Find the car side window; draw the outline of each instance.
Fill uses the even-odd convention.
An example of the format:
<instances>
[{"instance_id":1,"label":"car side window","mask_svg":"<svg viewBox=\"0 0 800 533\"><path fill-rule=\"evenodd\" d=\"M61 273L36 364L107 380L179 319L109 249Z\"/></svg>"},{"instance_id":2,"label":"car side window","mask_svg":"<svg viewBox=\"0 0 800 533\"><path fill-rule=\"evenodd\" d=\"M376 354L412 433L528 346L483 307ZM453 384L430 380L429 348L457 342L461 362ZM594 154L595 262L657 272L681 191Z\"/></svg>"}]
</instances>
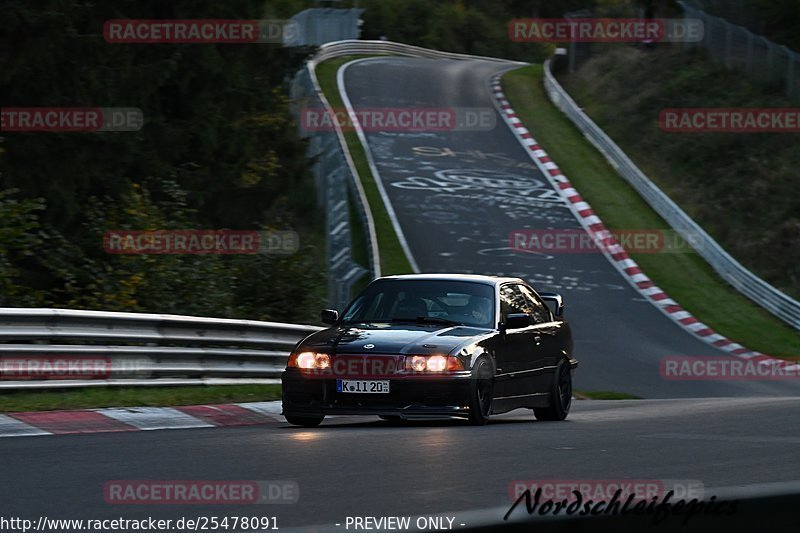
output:
<instances>
[{"instance_id":1,"label":"car side window","mask_svg":"<svg viewBox=\"0 0 800 533\"><path fill-rule=\"evenodd\" d=\"M526 286L522 285L519 286L529 303L529 305L532 310L531 314L533 317L535 323L544 323L552 321L549 309L546 306L536 295L531 289Z\"/></svg>"},{"instance_id":2,"label":"car side window","mask_svg":"<svg viewBox=\"0 0 800 533\"><path fill-rule=\"evenodd\" d=\"M504 322L509 314L522 313L530 314L532 310L530 305L525 296L520 290L519 285L511 284L507 284L500 287L501 316Z\"/></svg>"}]
</instances>

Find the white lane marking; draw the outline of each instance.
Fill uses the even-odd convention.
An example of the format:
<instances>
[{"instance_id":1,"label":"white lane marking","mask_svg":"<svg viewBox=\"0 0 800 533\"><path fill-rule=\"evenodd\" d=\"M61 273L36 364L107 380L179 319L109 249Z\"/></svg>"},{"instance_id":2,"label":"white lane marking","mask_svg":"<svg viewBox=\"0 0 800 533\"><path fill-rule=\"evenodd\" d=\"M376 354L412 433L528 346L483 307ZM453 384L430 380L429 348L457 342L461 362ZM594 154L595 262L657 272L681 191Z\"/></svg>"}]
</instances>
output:
<instances>
[{"instance_id":1,"label":"white lane marking","mask_svg":"<svg viewBox=\"0 0 800 533\"><path fill-rule=\"evenodd\" d=\"M731 343L721 347L722 350L730 352L742 349L746 349L741 345L737 343L733 342Z\"/></svg>"},{"instance_id":2,"label":"white lane marking","mask_svg":"<svg viewBox=\"0 0 800 533\"><path fill-rule=\"evenodd\" d=\"M679 305L676 301L670 298L665 298L667 299L660 300L654 303L658 306L662 307L660 308ZM667 314L668 316L672 316L671 315L668 311ZM663 290L662 289L662 294L667 294L663 292Z\"/></svg>"},{"instance_id":3,"label":"white lane marking","mask_svg":"<svg viewBox=\"0 0 800 533\"><path fill-rule=\"evenodd\" d=\"M96 409L95 412L143 430L199 428L215 427L214 425L170 407L136 407L134 408L116 408Z\"/></svg>"},{"instance_id":4,"label":"white lane marking","mask_svg":"<svg viewBox=\"0 0 800 533\"><path fill-rule=\"evenodd\" d=\"M386 212L389 217L405 256L414 273L420 273L421 271L412 253L393 206L387 192L380 173L374 159L372 150L355 112L346 90L344 78L346 70L352 65L373 60L370 58L364 58L349 62L339 68L337 72L337 85L342 101L349 115L355 117L353 124L357 135L364 149L366 159L384 205Z\"/></svg>"},{"instance_id":5,"label":"white lane marking","mask_svg":"<svg viewBox=\"0 0 800 533\"><path fill-rule=\"evenodd\" d=\"M656 287L650 287L652 288L642 289L639 291L646 296L650 296L654 294L661 293L663 292L660 288Z\"/></svg>"},{"instance_id":6,"label":"white lane marking","mask_svg":"<svg viewBox=\"0 0 800 533\"><path fill-rule=\"evenodd\" d=\"M521 144L528 146L532 146L537 143L528 144L529 139L523 138L522 135L529 134L528 130L523 126L503 94L500 78L500 73L493 78L490 84L493 90L495 106ZM677 314L665 309L670 306L678 306L677 302L669 298L660 301L648 300L653 303L669 317L682 326L692 331L708 327L701 323L687 326L678 322ZM534 150L532 160L543 170L551 169L557 172L558 166L550 161L547 165L538 159L547 155L544 150ZM577 214L577 210L573 210L577 218L582 221L582 225L586 228L591 224L602 223L598 216L581 217ZM629 281L635 290L641 291L635 284L641 274L630 275L622 270L617 262L616 266L625 279ZM555 184L557 182L569 184L569 180L562 173L552 177L543 171L542 173ZM568 198L579 194L571 186L561 192L562 197ZM342 86L343 68L338 73L340 89ZM708 336L700 337L708 343ZM380 181L378 180L379 189L382 189ZM500 109L498 104L502 104L504 109ZM779 360L773 360L774 364L778 364ZM747 358L743 353L740 357Z\"/></svg>"},{"instance_id":7,"label":"white lane marking","mask_svg":"<svg viewBox=\"0 0 800 533\"><path fill-rule=\"evenodd\" d=\"M50 435L51 433L8 416L0 414L0 437L36 436L46 435Z\"/></svg>"},{"instance_id":8,"label":"white lane marking","mask_svg":"<svg viewBox=\"0 0 800 533\"><path fill-rule=\"evenodd\" d=\"M251 402L234 404L251 411L252 412L278 420L282 420L281 412L282 410L282 401L269 401L267 402Z\"/></svg>"},{"instance_id":9,"label":"white lane marking","mask_svg":"<svg viewBox=\"0 0 800 533\"><path fill-rule=\"evenodd\" d=\"M553 170L540 160L548 155L545 150L538 149L528 153L532 160L540 169L543 175L550 180L554 188L558 190L556 183L564 183L568 187L560 191L562 197L567 198L578 195L578 191L572 187L568 178L560 173L553 177L546 170ZM671 298L656 301L651 298L646 301L649 301L677 324L695 334L699 330L709 327L701 322L688 325L684 324L679 320L693 316L686 311L670 312L668 307L680 305ZM614 261L610 254L618 253L614 245L615 251L608 250L608 254L604 254L631 286L635 290L643 295L643 290L636 285L642 274L631 275L625 271L621 263L628 260ZM598 216L583 217L578 213L579 209L572 205L571 209L576 218L588 232L588 226L597 223L603 223ZM738 358L747 359L752 357L763 356L770 358L767 364L784 365L785 361L757 352L750 352L742 354L735 354ZM497 74L492 81L492 85L495 89L495 102L499 99L506 99L502 89L501 78L502 74ZM523 126L511 123L507 118L506 123L519 142L523 141L522 132L529 133ZM709 345L717 340L731 340L714 332L707 336L695 335ZM726 352L745 348L738 344L734 343L722 347L714 346ZM514 116L514 108L510 107L505 112ZM553 169L558 169L556 164ZM659 294L664 292L659 289ZM634 261L634 267L638 265ZM650 280L646 278L641 281Z\"/></svg>"}]
</instances>

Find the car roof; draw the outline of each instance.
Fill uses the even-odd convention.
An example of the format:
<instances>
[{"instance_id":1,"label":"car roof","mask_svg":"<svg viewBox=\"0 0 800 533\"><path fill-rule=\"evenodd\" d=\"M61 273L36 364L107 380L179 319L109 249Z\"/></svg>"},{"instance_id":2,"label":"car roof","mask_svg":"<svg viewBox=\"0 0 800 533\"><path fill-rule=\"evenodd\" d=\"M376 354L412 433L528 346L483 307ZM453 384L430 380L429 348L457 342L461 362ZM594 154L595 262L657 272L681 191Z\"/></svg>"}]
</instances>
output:
<instances>
[{"instance_id":1,"label":"car roof","mask_svg":"<svg viewBox=\"0 0 800 533\"><path fill-rule=\"evenodd\" d=\"M494 285L510 282L517 283L527 283L523 280L519 278L485 275L461 274L455 274L440 273L436 274L411 274L386 276L378 278L373 281L391 280L428 281L460 281L473 282Z\"/></svg>"}]
</instances>

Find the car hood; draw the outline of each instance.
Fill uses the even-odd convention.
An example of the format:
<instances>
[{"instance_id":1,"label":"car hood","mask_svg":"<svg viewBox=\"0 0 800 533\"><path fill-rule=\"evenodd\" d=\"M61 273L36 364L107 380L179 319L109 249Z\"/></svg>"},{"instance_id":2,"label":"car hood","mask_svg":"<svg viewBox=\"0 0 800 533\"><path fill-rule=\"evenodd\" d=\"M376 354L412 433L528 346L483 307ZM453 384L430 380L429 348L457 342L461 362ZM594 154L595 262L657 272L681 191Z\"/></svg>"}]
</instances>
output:
<instances>
[{"instance_id":1,"label":"car hood","mask_svg":"<svg viewBox=\"0 0 800 533\"><path fill-rule=\"evenodd\" d=\"M351 327L347 326L332 327L318 332L305 339L299 349L313 351L322 351L333 354L422 354L445 353L471 341L473 337L486 335L490 330L466 326L454 326L398 324L384 325L373 324L368 326Z\"/></svg>"}]
</instances>

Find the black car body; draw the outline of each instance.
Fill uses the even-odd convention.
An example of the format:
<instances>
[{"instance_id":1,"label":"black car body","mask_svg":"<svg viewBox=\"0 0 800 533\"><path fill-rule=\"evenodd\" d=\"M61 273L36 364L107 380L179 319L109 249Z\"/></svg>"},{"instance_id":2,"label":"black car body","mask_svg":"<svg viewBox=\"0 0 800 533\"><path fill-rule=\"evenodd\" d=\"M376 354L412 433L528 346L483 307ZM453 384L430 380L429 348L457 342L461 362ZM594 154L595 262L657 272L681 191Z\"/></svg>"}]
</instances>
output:
<instances>
[{"instance_id":1,"label":"black car body","mask_svg":"<svg viewBox=\"0 0 800 533\"><path fill-rule=\"evenodd\" d=\"M539 419L560 420L568 415L572 394L571 379L578 362L572 357L573 345L571 331L563 316L563 303L559 294L539 294L522 279L488 276L434 274L394 276L375 279L342 313L325 309L321 318L332 326L308 336L297 344L282 375L283 414L291 424L316 427L327 414L376 415L386 419L459 417L478 425L486 422L490 415L518 408L532 408Z\"/></svg>"}]
</instances>

